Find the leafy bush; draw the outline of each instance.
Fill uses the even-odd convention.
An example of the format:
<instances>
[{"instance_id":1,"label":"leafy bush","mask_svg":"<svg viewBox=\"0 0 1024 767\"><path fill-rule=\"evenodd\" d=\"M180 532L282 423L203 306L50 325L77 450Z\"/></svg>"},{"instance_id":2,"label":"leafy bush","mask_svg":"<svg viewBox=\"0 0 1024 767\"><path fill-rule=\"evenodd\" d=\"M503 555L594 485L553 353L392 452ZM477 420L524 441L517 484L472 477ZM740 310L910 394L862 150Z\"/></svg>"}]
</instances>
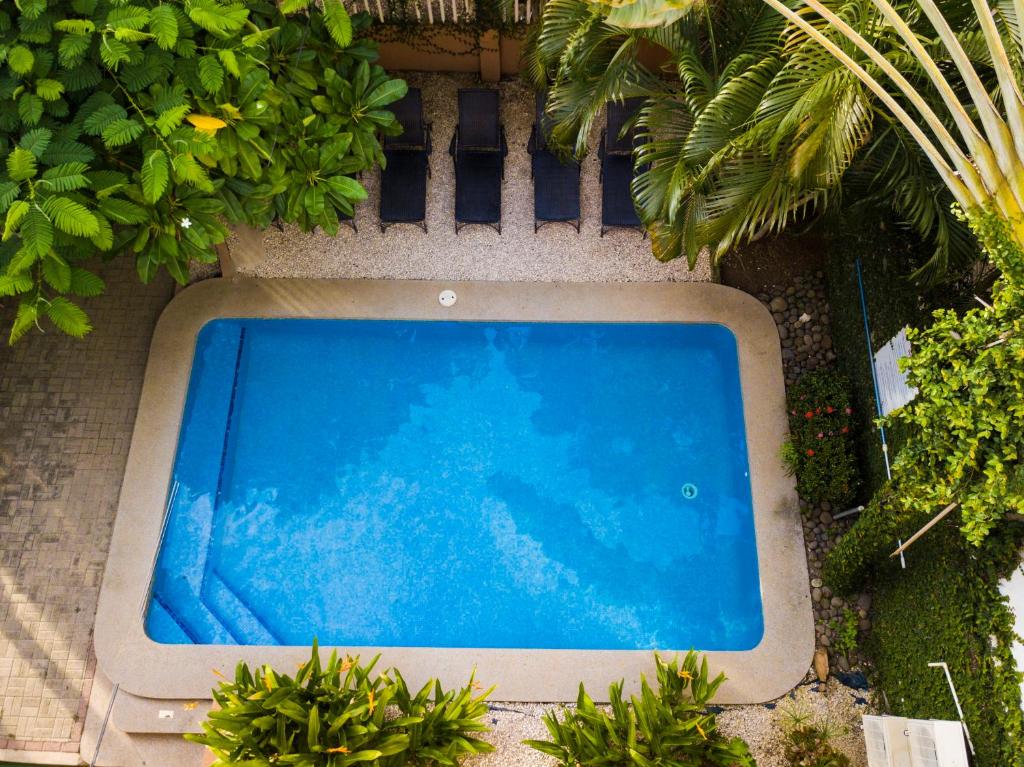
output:
<instances>
[{"instance_id":1,"label":"leafy bush","mask_svg":"<svg viewBox=\"0 0 1024 767\"><path fill-rule=\"evenodd\" d=\"M901 363L909 384L919 390L914 400L887 416L886 422L907 426L910 435L893 463L894 486L898 510L929 509L935 514L949 503L959 503L963 533L976 546L1007 516L1024 514L1024 473L1020 461L1024 450L1024 255L1011 240L1006 223L996 216L977 213L970 223L1002 274L994 289L991 304L958 314L951 310L936 310L930 328L907 332L914 353Z\"/></svg>"},{"instance_id":2,"label":"leafy bush","mask_svg":"<svg viewBox=\"0 0 1024 767\"><path fill-rule=\"evenodd\" d=\"M979 767L1024 767L1024 714L1021 709L1020 678L1012 658L1013 616L998 588L998 581L1018 566L1024 531L1008 526L994 532L979 548L965 542L951 516L932 529L908 551L908 568L902 570L897 560L878 562L873 574L872 627L862 646L871 658L871 685L884 692L894 715L919 718L958 719L957 712L942 671L927 666L927 661L944 661L949 665L977 754L974 763Z\"/></svg>"},{"instance_id":3,"label":"leafy bush","mask_svg":"<svg viewBox=\"0 0 1024 767\"><path fill-rule=\"evenodd\" d=\"M857 483L856 464L850 432L852 409L849 402L847 381L840 375L828 369L807 374L789 391L788 398L790 436L783 448L783 458L790 472L796 474L798 492L803 500L813 503L825 501L842 505L852 500Z\"/></svg>"},{"instance_id":4,"label":"leafy bush","mask_svg":"<svg viewBox=\"0 0 1024 767\"><path fill-rule=\"evenodd\" d=\"M850 607L844 607L841 617L830 620L829 625L836 633L836 638L831 647L837 652L846 656L856 650L859 625L859 614Z\"/></svg>"},{"instance_id":5,"label":"leafy bush","mask_svg":"<svg viewBox=\"0 0 1024 767\"><path fill-rule=\"evenodd\" d=\"M850 761L848 757L834 748L830 742L831 735L826 728L808 724L802 724L793 728L787 732L784 754L787 764L791 767L849 767Z\"/></svg>"},{"instance_id":6,"label":"leafy bush","mask_svg":"<svg viewBox=\"0 0 1024 767\"><path fill-rule=\"evenodd\" d=\"M264 226L277 219L336 232L339 218L367 194L353 175L383 160L377 135L401 130L387 105L405 95L405 82L389 78L377 64L375 44L354 37L370 23L365 14L350 19L339 0L301 0L233 2L229 0L23 0L0 9L0 154L7 157L0 174L0 216L5 216L0 254L0 296L19 296L19 307L9 336L12 343L45 318L64 332L80 336L90 329L88 317L68 296L93 296L103 291L103 281L88 268L89 261L127 251L134 253L140 278L148 282L161 267L184 284L189 260L212 261L230 222Z\"/></svg>"},{"instance_id":7,"label":"leafy bush","mask_svg":"<svg viewBox=\"0 0 1024 767\"><path fill-rule=\"evenodd\" d=\"M755 763L745 742L737 738L728 739L717 732L716 717L706 706L725 678L721 673L709 683L706 659L699 660L691 650L680 665L677 660L667 662L656 655L658 689L654 691L643 677L640 695L631 697L628 702L623 699L621 682L609 686L610 712L596 706L581 684L575 710L564 710L562 721L553 710L545 715L544 720L552 741L529 740L525 742L531 747L556 758L562 767L641 767L648 765L700 765L704 767L754 767Z\"/></svg>"},{"instance_id":8,"label":"leafy bush","mask_svg":"<svg viewBox=\"0 0 1024 767\"><path fill-rule=\"evenodd\" d=\"M481 721L488 709L485 701L491 690L473 694L480 686L473 681L457 692L444 690L433 679L413 696L397 669L374 674L375 659L363 667L358 658L341 661L334 652L323 668L315 642L310 661L301 665L294 679L264 666L252 672L245 663L238 664L234 680L221 682L212 694L219 709L212 710L203 724L204 734L187 734L186 739L205 745L218 757L213 766L240 764L255 767L284 764L306 767L343 767L354 764L382 767L457 765L461 756L490 752L494 747L474 736L488 729Z\"/></svg>"}]
</instances>

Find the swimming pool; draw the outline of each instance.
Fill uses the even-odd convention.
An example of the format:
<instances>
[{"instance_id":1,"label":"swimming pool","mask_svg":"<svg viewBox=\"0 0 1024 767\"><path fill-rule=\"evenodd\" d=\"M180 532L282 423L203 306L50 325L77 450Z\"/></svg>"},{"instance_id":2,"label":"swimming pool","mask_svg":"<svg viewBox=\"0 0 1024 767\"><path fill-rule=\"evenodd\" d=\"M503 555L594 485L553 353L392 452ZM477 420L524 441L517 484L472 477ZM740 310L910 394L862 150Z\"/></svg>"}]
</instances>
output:
<instances>
[{"instance_id":1,"label":"swimming pool","mask_svg":"<svg viewBox=\"0 0 1024 767\"><path fill-rule=\"evenodd\" d=\"M330 645L631 650L699 647L708 650L749 650L761 640L763 623L737 351L732 331L717 324L459 322L392 320L217 319L199 332L172 479L169 509L145 627L153 641L175 644L305 645L314 639Z\"/></svg>"},{"instance_id":2,"label":"swimming pool","mask_svg":"<svg viewBox=\"0 0 1024 767\"><path fill-rule=\"evenodd\" d=\"M752 296L712 284L576 284L220 279L192 285L169 303L154 332L97 610L94 642L99 671L120 690L112 719L130 732L184 732L197 725L192 714L163 718L179 701L208 699L213 670L230 675L239 660L288 670L306 659L313 632L324 647L397 666L413 687L437 676L448 688L463 683L471 668L505 700L574 701L580 681L596 691L621 678L630 692L654 669L651 648L706 651L709 666L728 675L716 698L725 703L773 700L804 678L813 652L813 626L802 531L792 478L786 475L778 453L787 428L779 339L771 316ZM456 291L455 304L438 302L443 290Z\"/></svg>"}]
</instances>

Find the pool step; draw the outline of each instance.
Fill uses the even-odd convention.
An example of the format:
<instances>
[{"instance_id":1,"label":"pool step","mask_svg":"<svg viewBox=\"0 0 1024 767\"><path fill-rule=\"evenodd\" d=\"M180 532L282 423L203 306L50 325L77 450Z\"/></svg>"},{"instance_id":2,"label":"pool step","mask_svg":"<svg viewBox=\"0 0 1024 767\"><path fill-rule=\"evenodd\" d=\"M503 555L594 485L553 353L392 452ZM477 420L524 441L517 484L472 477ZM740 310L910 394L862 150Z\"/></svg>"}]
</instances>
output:
<instances>
[{"instance_id":1,"label":"pool step","mask_svg":"<svg viewBox=\"0 0 1024 767\"><path fill-rule=\"evenodd\" d=\"M238 644L239 640L231 632L203 602L199 594L195 593L188 581L179 575L164 579L158 577L154 592L154 597L164 610L195 644Z\"/></svg>"},{"instance_id":2,"label":"pool step","mask_svg":"<svg viewBox=\"0 0 1024 767\"><path fill-rule=\"evenodd\" d=\"M202 590L202 598L205 605L222 625L226 626L234 636L244 638L244 643L252 645L278 645L285 644L255 613L251 607L215 572L211 571L206 574Z\"/></svg>"}]
</instances>

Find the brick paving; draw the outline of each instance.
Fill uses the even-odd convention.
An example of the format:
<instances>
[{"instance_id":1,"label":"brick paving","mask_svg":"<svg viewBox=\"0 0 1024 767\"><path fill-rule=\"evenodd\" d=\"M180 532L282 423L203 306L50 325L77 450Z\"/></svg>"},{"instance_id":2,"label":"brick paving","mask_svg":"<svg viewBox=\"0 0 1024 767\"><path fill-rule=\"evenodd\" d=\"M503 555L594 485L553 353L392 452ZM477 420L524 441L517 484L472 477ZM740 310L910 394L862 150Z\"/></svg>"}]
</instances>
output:
<instances>
[{"instance_id":1,"label":"brick paving","mask_svg":"<svg viewBox=\"0 0 1024 767\"><path fill-rule=\"evenodd\" d=\"M84 302L96 329L81 342L52 331L29 334L13 349L0 345L0 749L77 752L95 667L92 645L93 621L153 327L159 312L173 294L171 285L163 278L146 287L139 284L131 259L119 259L100 269L108 287L104 296ZM12 307L0 308L5 340Z\"/></svg>"}]
</instances>

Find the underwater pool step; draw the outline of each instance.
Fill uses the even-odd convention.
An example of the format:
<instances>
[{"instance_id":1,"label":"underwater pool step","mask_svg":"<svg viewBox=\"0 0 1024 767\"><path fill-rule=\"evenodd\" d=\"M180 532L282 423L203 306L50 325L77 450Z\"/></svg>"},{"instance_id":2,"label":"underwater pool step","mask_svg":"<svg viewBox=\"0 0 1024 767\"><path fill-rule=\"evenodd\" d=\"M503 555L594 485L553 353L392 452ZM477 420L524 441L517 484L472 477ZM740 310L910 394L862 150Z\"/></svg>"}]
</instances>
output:
<instances>
[{"instance_id":1,"label":"underwater pool step","mask_svg":"<svg viewBox=\"0 0 1024 767\"><path fill-rule=\"evenodd\" d=\"M162 580L154 590L154 598L194 644L238 644L239 640L217 617L203 602L184 577L178 576ZM161 636L157 641L167 641Z\"/></svg>"},{"instance_id":2,"label":"underwater pool step","mask_svg":"<svg viewBox=\"0 0 1024 767\"><path fill-rule=\"evenodd\" d=\"M279 645L286 644L258 616L242 597L237 594L216 572L208 572L204 580L201 597L204 606L235 636L244 638L243 644L268 645Z\"/></svg>"}]
</instances>

